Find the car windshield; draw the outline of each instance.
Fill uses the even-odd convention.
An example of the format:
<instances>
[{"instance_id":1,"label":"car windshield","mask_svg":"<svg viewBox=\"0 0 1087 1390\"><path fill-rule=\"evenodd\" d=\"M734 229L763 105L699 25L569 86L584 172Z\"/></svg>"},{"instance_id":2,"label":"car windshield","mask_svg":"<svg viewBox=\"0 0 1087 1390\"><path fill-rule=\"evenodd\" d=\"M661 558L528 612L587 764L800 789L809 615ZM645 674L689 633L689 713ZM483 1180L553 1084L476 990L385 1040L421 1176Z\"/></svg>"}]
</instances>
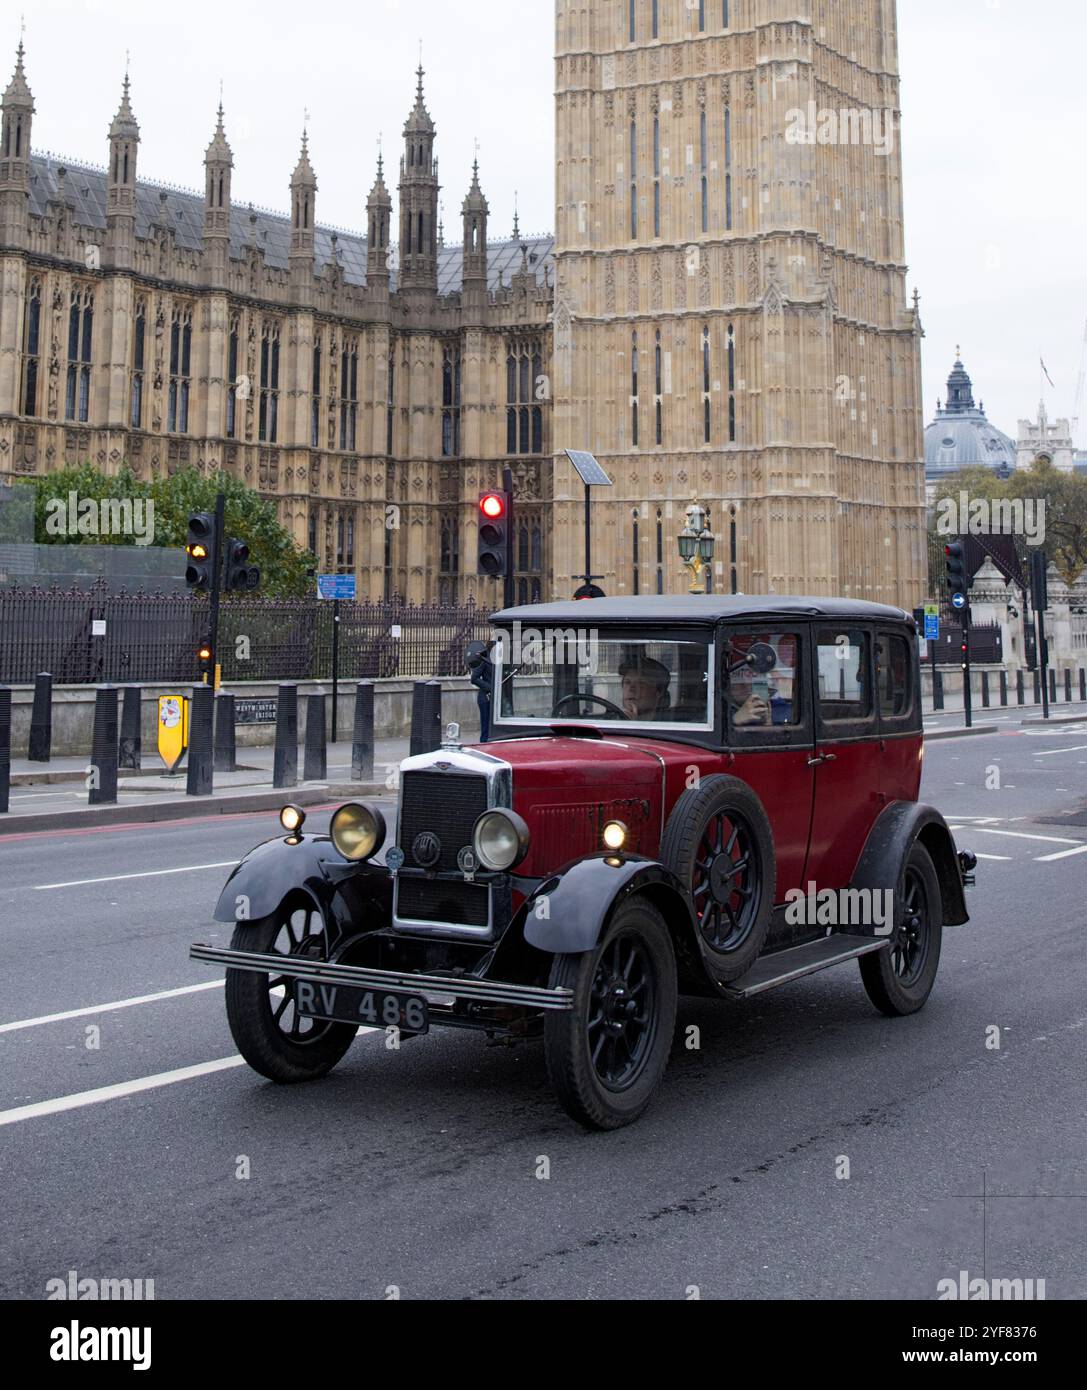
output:
<instances>
[{"instance_id":1,"label":"car windshield","mask_svg":"<svg viewBox=\"0 0 1087 1390\"><path fill-rule=\"evenodd\" d=\"M569 629L559 633L505 632L497 648L497 680L502 693L496 722L522 724L526 722L658 725L704 729L712 727L711 648L707 642L668 640L602 634L596 630Z\"/></svg>"}]
</instances>

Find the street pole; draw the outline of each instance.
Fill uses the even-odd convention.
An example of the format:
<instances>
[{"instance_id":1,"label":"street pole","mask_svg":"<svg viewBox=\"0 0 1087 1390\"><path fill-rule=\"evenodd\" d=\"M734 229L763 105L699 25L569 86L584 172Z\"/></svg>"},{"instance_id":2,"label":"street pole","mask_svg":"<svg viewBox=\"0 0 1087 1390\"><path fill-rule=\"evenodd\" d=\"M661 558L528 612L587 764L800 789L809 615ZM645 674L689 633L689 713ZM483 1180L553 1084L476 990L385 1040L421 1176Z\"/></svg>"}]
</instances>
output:
<instances>
[{"instance_id":1,"label":"street pole","mask_svg":"<svg viewBox=\"0 0 1087 1390\"><path fill-rule=\"evenodd\" d=\"M333 603L332 665L332 703L331 726L331 740L334 745L338 739L338 689L339 665L340 599L336 598Z\"/></svg>"},{"instance_id":2,"label":"street pole","mask_svg":"<svg viewBox=\"0 0 1087 1390\"><path fill-rule=\"evenodd\" d=\"M971 607L968 589L965 594L965 606L963 612L964 696L965 728L973 728L971 677L970 637L971 633Z\"/></svg>"},{"instance_id":3,"label":"street pole","mask_svg":"<svg viewBox=\"0 0 1087 1390\"><path fill-rule=\"evenodd\" d=\"M221 584L222 557L224 542L225 514L225 494L219 493L216 500L214 537L215 541L215 552L212 558L213 564L213 572L210 602L210 640L212 655L211 685L215 689L217 672L220 667L218 637ZM207 676L204 684L208 683Z\"/></svg>"},{"instance_id":4,"label":"street pole","mask_svg":"<svg viewBox=\"0 0 1087 1390\"><path fill-rule=\"evenodd\" d=\"M1049 720L1050 716L1048 661L1048 646L1045 623L1045 614L1043 610L1038 610L1036 615L1038 638L1038 659L1041 670L1041 683L1043 710L1043 719Z\"/></svg>"},{"instance_id":5,"label":"street pole","mask_svg":"<svg viewBox=\"0 0 1087 1390\"><path fill-rule=\"evenodd\" d=\"M585 585L591 585L593 580L591 572L591 485L586 482L585 489L584 545L585 549L585 568L584 581Z\"/></svg>"},{"instance_id":6,"label":"street pole","mask_svg":"<svg viewBox=\"0 0 1087 1390\"><path fill-rule=\"evenodd\" d=\"M503 474L503 488L508 498L509 508L507 522L506 560L504 583L504 606L507 610L515 605L514 561L515 557L515 511L514 484L512 470L506 467Z\"/></svg>"}]
</instances>

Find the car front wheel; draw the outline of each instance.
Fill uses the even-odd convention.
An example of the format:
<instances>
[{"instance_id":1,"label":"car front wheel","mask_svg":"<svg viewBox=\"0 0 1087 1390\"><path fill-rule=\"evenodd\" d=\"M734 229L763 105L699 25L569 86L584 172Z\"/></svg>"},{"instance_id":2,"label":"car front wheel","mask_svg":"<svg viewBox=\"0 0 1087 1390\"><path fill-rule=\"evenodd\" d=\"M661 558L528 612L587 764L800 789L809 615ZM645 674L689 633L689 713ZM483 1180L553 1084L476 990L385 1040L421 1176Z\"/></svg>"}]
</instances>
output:
<instances>
[{"instance_id":1,"label":"car front wheel","mask_svg":"<svg viewBox=\"0 0 1087 1390\"><path fill-rule=\"evenodd\" d=\"M861 957L859 964L863 983L870 999L877 1009L891 1017L911 1015L924 1007L934 985L941 953L943 917L942 901L938 878L929 853L920 843L915 843L907 859L895 906L893 935L886 949Z\"/></svg>"},{"instance_id":2,"label":"car front wheel","mask_svg":"<svg viewBox=\"0 0 1087 1390\"><path fill-rule=\"evenodd\" d=\"M226 973L226 1003L229 1026L238 1050L252 1068L275 1083L287 1084L316 1079L328 1073L344 1056L359 1031L353 1025L316 1020L298 1013L291 978L230 969ZM327 942L323 918L309 900L289 899L271 917L237 924L231 943L231 949L319 961L327 960Z\"/></svg>"},{"instance_id":3,"label":"car front wheel","mask_svg":"<svg viewBox=\"0 0 1087 1390\"><path fill-rule=\"evenodd\" d=\"M555 957L549 985L572 990L575 1004L570 1011L548 1013L545 1023L545 1052L549 1077L562 1105L572 1117L590 1129L612 1130L636 1121L648 1107L666 1069L675 1027L677 1000L676 962L668 928L659 911L645 899L634 898L619 906L594 952Z\"/></svg>"}]
</instances>

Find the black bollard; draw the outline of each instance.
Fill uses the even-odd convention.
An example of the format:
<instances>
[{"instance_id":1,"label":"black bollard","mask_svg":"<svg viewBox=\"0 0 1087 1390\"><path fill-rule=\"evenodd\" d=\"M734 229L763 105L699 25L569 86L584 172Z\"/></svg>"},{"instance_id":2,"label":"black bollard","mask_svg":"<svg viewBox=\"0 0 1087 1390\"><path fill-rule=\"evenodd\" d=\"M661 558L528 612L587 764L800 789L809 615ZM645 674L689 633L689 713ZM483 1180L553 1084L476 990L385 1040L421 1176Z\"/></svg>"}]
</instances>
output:
<instances>
[{"instance_id":1,"label":"black bollard","mask_svg":"<svg viewBox=\"0 0 1087 1390\"><path fill-rule=\"evenodd\" d=\"M353 736L351 780L355 781L372 782L374 774L374 687L372 682L364 682L357 685Z\"/></svg>"},{"instance_id":2,"label":"black bollard","mask_svg":"<svg viewBox=\"0 0 1087 1390\"><path fill-rule=\"evenodd\" d=\"M1001 707L1007 707L1009 702L1008 680L1006 671L1001 671L1000 676L1000 699Z\"/></svg>"},{"instance_id":3,"label":"black bollard","mask_svg":"<svg viewBox=\"0 0 1087 1390\"><path fill-rule=\"evenodd\" d=\"M1049 675L1050 705L1057 703L1057 674L1055 670L1050 670Z\"/></svg>"},{"instance_id":4,"label":"black bollard","mask_svg":"<svg viewBox=\"0 0 1087 1390\"><path fill-rule=\"evenodd\" d=\"M1023 670L1021 669L1016 672L1016 687L1017 703L1020 707L1025 705L1025 679Z\"/></svg>"},{"instance_id":5,"label":"black bollard","mask_svg":"<svg viewBox=\"0 0 1087 1390\"><path fill-rule=\"evenodd\" d=\"M428 683L418 682L414 684L410 752L411 757L419 756L436 750L441 746L441 718L442 688L439 682L433 681Z\"/></svg>"},{"instance_id":6,"label":"black bollard","mask_svg":"<svg viewBox=\"0 0 1087 1390\"><path fill-rule=\"evenodd\" d=\"M214 691L210 685L202 685L194 688L192 697L186 794L190 796L209 796L213 794L214 786L213 768L214 764Z\"/></svg>"},{"instance_id":7,"label":"black bollard","mask_svg":"<svg viewBox=\"0 0 1087 1390\"><path fill-rule=\"evenodd\" d=\"M933 674L933 699L934 711L941 711L945 709L945 701L943 681L943 675L939 670L935 670Z\"/></svg>"},{"instance_id":8,"label":"black bollard","mask_svg":"<svg viewBox=\"0 0 1087 1390\"><path fill-rule=\"evenodd\" d=\"M51 755L51 705L53 676L47 672L36 675L29 738L28 761L49 763Z\"/></svg>"},{"instance_id":9,"label":"black bollard","mask_svg":"<svg viewBox=\"0 0 1087 1390\"><path fill-rule=\"evenodd\" d=\"M1065 670L1065 695L1066 703L1071 703L1073 699L1072 690L1072 673L1070 668Z\"/></svg>"},{"instance_id":10,"label":"black bollard","mask_svg":"<svg viewBox=\"0 0 1087 1390\"><path fill-rule=\"evenodd\" d=\"M96 694L88 801L88 805L117 804L118 746L118 692L116 687L106 686L98 689Z\"/></svg>"},{"instance_id":11,"label":"black bollard","mask_svg":"<svg viewBox=\"0 0 1087 1390\"><path fill-rule=\"evenodd\" d=\"M1079 684L1080 702L1087 702L1087 670L1080 668L1079 675Z\"/></svg>"},{"instance_id":12,"label":"black bollard","mask_svg":"<svg viewBox=\"0 0 1087 1390\"><path fill-rule=\"evenodd\" d=\"M982 702L983 708L990 709L990 693L989 672L982 672Z\"/></svg>"},{"instance_id":13,"label":"black bollard","mask_svg":"<svg viewBox=\"0 0 1087 1390\"><path fill-rule=\"evenodd\" d=\"M1033 702L1036 706L1042 703L1041 682L1041 675L1039 670L1035 670L1033 674Z\"/></svg>"},{"instance_id":14,"label":"black bollard","mask_svg":"<svg viewBox=\"0 0 1087 1390\"><path fill-rule=\"evenodd\" d=\"M0 813L6 813L9 809L10 783L11 704L11 690L5 686L0 686Z\"/></svg>"},{"instance_id":15,"label":"black bollard","mask_svg":"<svg viewBox=\"0 0 1087 1390\"><path fill-rule=\"evenodd\" d=\"M297 686L292 684L279 686L274 762L273 787L279 789L296 787L298 780L298 695Z\"/></svg>"},{"instance_id":16,"label":"black bollard","mask_svg":"<svg viewBox=\"0 0 1087 1390\"><path fill-rule=\"evenodd\" d=\"M129 770L140 770L142 746L141 739L141 691L139 687L130 686L123 689L121 721L119 768Z\"/></svg>"},{"instance_id":17,"label":"black bollard","mask_svg":"<svg viewBox=\"0 0 1087 1390\"><path fill-rule=\"evenodd\" d=\"M304 781L325 781L327 777L326 697L318 694L311 694L306 697L305 754L303 776Z\"/></svg>"},{"instance_id":18,"label":"black bollard","mask_svg":"<svg viewBox=\"0 0 1087 1390\"><path fill-rule=\"evenodd\" d=\"M215 699L214 760L214 772L233 772L237 771L236 754L235 699L233 694L220 693Z\"/></svg>"}]
</instances>

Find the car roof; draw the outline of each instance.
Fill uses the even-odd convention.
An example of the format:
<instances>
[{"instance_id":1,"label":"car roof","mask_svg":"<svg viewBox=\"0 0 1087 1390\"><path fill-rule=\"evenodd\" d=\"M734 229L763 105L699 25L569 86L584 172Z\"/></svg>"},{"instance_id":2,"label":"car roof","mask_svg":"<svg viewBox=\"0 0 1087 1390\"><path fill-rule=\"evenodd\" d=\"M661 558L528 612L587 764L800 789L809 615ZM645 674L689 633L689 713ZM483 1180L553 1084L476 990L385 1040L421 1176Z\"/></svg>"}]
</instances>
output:
<instances>
[{"instance_id":1,"label":"car roof","mask_svg":"<svg viewBox=\"0 0 1087 1390\"><path fill-rule=\"evenodd\" d=\"M558 625L621 622L643 622L657 624L704 624L750 617L801 617L890 621L913 621L911 615L898 608L864 601L838 598L728 595L653 596L608 598L525 605L498 612L492 617L495 623L549 624Z\"/></svg>"}]
</instances>

